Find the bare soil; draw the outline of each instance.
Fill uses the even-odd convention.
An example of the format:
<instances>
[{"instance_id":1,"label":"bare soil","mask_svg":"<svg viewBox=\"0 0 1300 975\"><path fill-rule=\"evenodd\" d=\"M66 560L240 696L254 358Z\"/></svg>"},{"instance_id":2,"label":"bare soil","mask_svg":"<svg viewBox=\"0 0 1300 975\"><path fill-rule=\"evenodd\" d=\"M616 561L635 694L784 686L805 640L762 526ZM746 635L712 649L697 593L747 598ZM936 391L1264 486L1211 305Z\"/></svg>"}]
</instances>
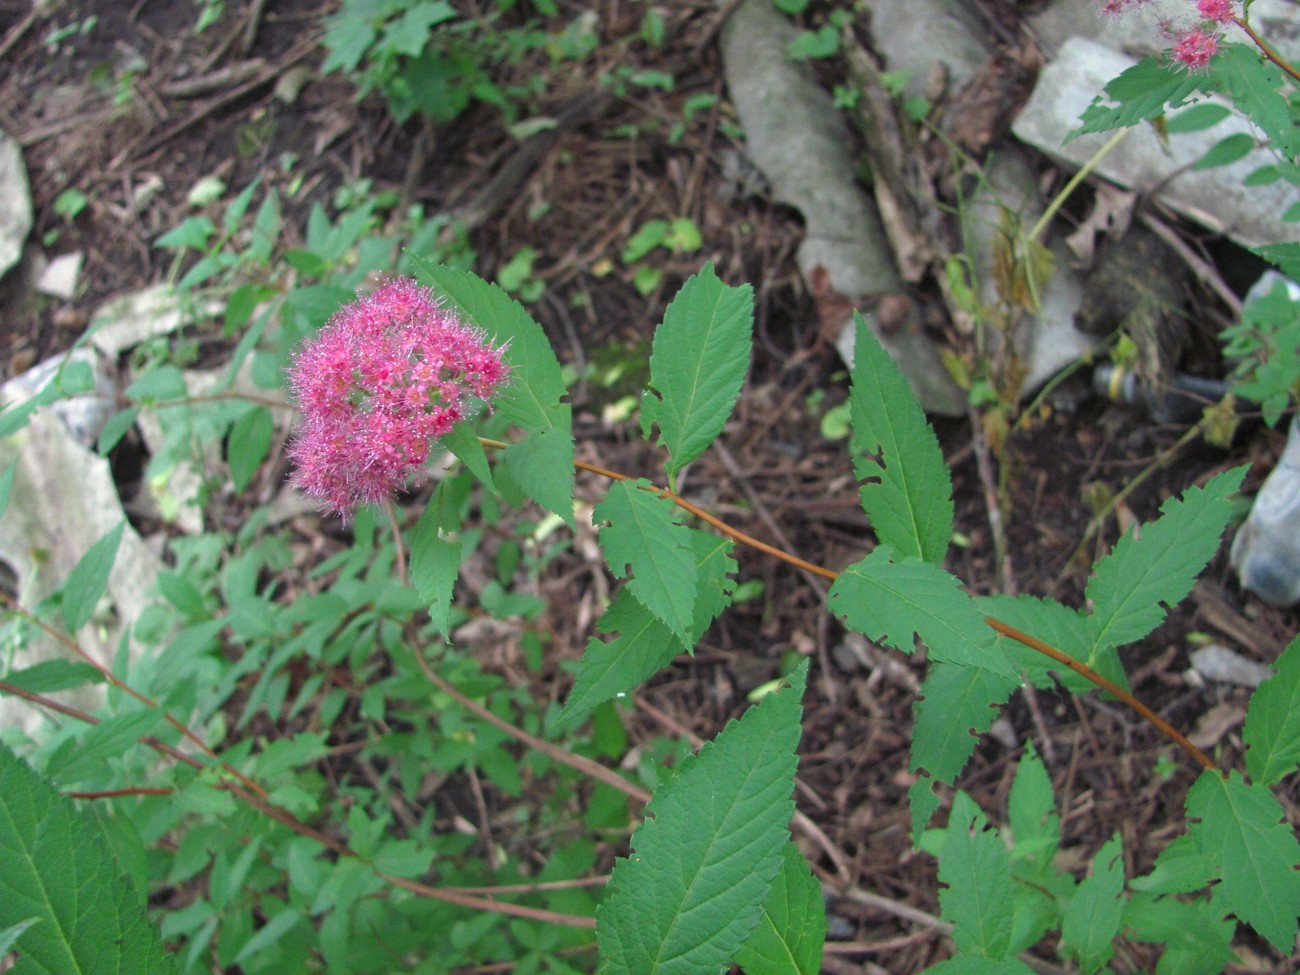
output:
<instances>
[{"instance_id":1,"label":"bare soil","mask_svg":"<svg viewBox=\"0 0 1300 975\"><path fill-rule=\"evenodd\" d=\"M860 558L873 543L857 499L846 442L821 436L820 413L847 397L845 370L818 323L817 305L792 261L803 231L798 214L761 195L727 195L724 156L739 147L713 42L722 14L712 4L661 3L668 41L657 49L635 41L643 6L610 0L595 3L604 37L625 39L577 66L519 65L518 72L544 71L549 87L529 108L552 117L582 102L585 114L515 176L500 177L517 148L495 108L477 106L430 138L418 121L398 128L377 98L356 102L343 79L315 75L291 103L275 96L275 84L290 67L321 65L319 18L330 2L229 0L218 24L196 35L197 6L187 2L90 0L29 20L26 0L0 0L0 126L22 144L36 206L35 242L57 232L48 253L85 252L80 294L71 303L32 298L10 281L0 293L0 339L8 376L70 345L99 301L167 278L170 257L152 242L193 212L185 196L198 179L215 174L237 189L257 177L281 191L287 224L301 226L311 204L362 178L432 211L470 216L478 272L489 278L524 245L536 248L545 295L530 308L568 362L640 355L677 286L709 259L725 281L755 285L758 336L750 382L720 448L691 465L685 490L742 529L834 569ZM826 971L912 973L946 956L945 938L906 909L938 914L934 861L909 844L907 749L922 661L865 645L825 612L824 583L757 553L741 550L741 578L762 580L765 597L731 609L689 658L639 693L629 729L634 742L663 734L711 736L746 706L746 692L773 677L789 651L813 658L797 801L826 837L803 845L819 871L838 891ZM1087 399L1070 408L1047 408L1008 443L1010 552L1003 587L1080 604L1088 566L1132 520L1150 519L1163 499L1232 465L1252 463L1247 488L1257 487L1281 449L1281 435L1247 422L1229 450L1199 445L1179 451L1076 553L1092 512L1087 498L1118 491L1172 447L1186 428L1160 425L1127 408ZM1142 871L1181 827L1181 798L1195 773L1154 730L1110 701L1040 692L1009 704L998 734L986 736L959 784L998 818L1026 740L1047 758L1062 813L1065 845L1083 863L1118 830L1132 871ZM1240 762L1244 690L1187 682L1188 652L1206 638L1268 664L1296 631L1297 615L1244 598L1228 570L1225 545L1190 598L1149 638L1123 652L1136 696L1230 762ZM967 421L936 422L953 474L961 546L953 547L948 566L978 593L998 589L987 507ZM587 382L575 390L575 427L581 459L630 473L653 473L656 457L628 425L608 422L601 412L614 393ZM551 648L558 659L578 656L592 632L597 569L573 554L543 581ZM666 279L648 298L637 291L618 253L645 219L690 216L706 241L698 254L655 258ZM611 97L598 81L617 59L673 74L676 89ZM1018 55L1030 48L1012 0L983 0L980 9ZM564 695L567 680L552 662L539 677L505 656L501 672L547 699ZM1295 965L1244 932L1242 972L1291 972ZM71 222L55 214L54 201L69 186L86 193L90 205ZM669 139L688 99L702 93L722 98ZM99 20L86 34L46 45L51 30L93 14ZM1131 943L1118 963L1130 971L1154 971L1150 950ZM1283 794L1292 823L1300 823L1300 794ZM580 493L596 500L603 485L580 477ZM869 891L883 900L863 904L850 890ZM511 800L489 795L494 812Z\"/></svg>"}]
</instances>

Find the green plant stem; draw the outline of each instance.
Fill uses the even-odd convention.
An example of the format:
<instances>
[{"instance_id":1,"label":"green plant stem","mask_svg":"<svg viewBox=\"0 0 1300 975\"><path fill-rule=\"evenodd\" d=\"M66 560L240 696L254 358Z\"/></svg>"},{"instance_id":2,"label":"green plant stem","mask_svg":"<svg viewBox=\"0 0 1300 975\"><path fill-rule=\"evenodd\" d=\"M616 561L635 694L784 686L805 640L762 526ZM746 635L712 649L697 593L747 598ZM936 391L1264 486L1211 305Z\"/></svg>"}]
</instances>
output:
<instances>
[{"instance_id":1,"label":"green plant stem","mask_svg":"<svg viewBox=\"0 0 1300 975\"><path fill-rule=\"evenodd\" d=\"M1027 236L1027 241L1036 241L1044 232L1057 212L1077 187L1092 171L1130 132L1132 128L1124 128L1112 135L1084 164L1071 178L1056 196L1052 199Z\"/></svg>"},{"instance_id":2,"label":"green plant stem","mask_svg":"<svg viewBox=\"0 0 1300 975\"><path fill-rule=\"evenodd\" d=\"M1044 642L992 617L985 617L984 622L994 630L1054 660L1118 699L1186 751L1197 763L1210 770L1220 771L1217 765L1185 737L1134 696L1085 664ZM839 572L809 562L745 534L671 491L648 484L645 489L665 498L714 527L728 537L796 567L833 581L839 577ZM418 652L416 656L427 676L460 703L522 741L540 741L513 727L470 700L434 673ZM615 481L636 480L630 476L598 466L575 460L574 467ZM484 447L503 449L508 445L501 441L479 438ZM555 746L542 742L550 752ZM602 772L609 772L597 765Z\"/></svg>"}]
</instances>

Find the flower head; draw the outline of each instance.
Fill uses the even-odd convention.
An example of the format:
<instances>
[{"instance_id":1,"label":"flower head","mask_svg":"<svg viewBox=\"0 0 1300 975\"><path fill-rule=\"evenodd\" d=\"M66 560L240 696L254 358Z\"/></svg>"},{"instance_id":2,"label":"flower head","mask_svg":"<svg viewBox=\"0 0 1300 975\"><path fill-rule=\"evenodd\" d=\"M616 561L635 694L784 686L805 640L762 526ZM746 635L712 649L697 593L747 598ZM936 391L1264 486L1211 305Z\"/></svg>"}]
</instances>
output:
<instances>
[{"instance_id":1,"label":"flower head","mask_svg":"<svg viewBox=\"0 0 1300 975\"><path fill-rule=\"evenodd\" d=\"M1198 27L1183 34L1174 45L1172 52L1173 58L1192 70L1198 70L1206 67L1218 48L1219 36L1214 32L1207 33Z\"/></svg>"},{"instance_id":2,"label":"flower head","mask_svg":"<svg viewBox=\"0 0 1300 975\"><path fill-rule=\"evenodd\" d=\"M1232 21L1236 16L1234 6L1236 0L1197 0L1196 7L1199 14L1204 19L1220 23L1226 23Z\"/></svg>"},{"instance_id":3,"label":"flower head","mask_svg":"<svg viewBox=\"0 0 1300 975\"><path fill-rule=\"evenodd\" d=\"M433 441L449 432L456 422L473 414L478 400L488 400L508 378L502 348L494 348L481 331L462 322L454 312L435 304L430 292L410 278L392 280L337 312L320 332L297 350L288 374L290 388L304 421L288 452L297 465L291 482L329 509L345 514L353 508L387 498L424 465Z\"/></svg>"}]
</instances>

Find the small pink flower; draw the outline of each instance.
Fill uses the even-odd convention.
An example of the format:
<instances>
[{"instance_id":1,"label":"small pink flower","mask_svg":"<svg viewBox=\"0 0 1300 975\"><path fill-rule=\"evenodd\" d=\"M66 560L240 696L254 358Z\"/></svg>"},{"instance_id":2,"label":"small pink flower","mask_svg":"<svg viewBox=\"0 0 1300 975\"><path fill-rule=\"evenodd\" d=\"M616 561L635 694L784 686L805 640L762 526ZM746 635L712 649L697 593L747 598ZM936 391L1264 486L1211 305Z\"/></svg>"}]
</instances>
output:
<instances>
[{"instance_id":1,"label":"small pink flower","mask_svg":"<svg viewBox=\"0 0 1300 975\"><path fill-rule=\"evenodd\" d=\"M320 332L297 349L289 373L289 388L303 415L303 423L288 451L297 466L291 482L330 510L346 515L353 508L389 497L423 467L433 441L449 432L456 422L473 415L478 400L488 400L509 378L502 348L493 348L481 331L462 322L454 312L437 306L428 290L407 277L389 282L338 311Z\"/></svg>"},{"instance_id":2,"label":"small pink flower","mask_svg":"<svg viewBox=\"0 0 1300 975\"><path fill-rule=\"evenodd\" d=\"M1204 69L1217 51L1219 38L1217 34L1204 32L1199 28L1194 28L1183 35L1175 44L1172 51L1173 57L1191 70Z\"/></svg>"},{"instance_id":3,"label":"small pink flower","mask_svg":"<svg viewBox=\"0 0 1300 975\"><path fill-rule=\"evenodd\" d=\"M1234 0L1198 0L1196 5L1198 13L1204 19L1220 23L1226 23L1235 19Z\"/></svg>"}]
</instances>

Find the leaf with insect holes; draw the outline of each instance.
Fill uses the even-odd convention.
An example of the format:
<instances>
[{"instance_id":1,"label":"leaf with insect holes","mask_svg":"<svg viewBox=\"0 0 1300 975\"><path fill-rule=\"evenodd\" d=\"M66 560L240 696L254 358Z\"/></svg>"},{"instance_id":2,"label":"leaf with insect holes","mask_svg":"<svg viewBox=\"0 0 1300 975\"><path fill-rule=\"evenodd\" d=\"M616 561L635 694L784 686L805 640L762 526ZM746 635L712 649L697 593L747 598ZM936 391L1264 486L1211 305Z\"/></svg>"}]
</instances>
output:
<instances>
[{"instance_id":1,"label":"leaf with insect holes","mask_svg":"<svg viewBox=\"0 0 1300 975\"><path fill-rule=\"evenodd\" d=\"M448 536L461 528L460 517L454 506L446 503L450 481L444 479L438 485L412 531L410 542L410 562L411 580L422 601L426 604L431 621L444 637L449 636L452 599L455 583L459 575L463 547L460 541Z\"/></svg>"},{"instance_id":2,"label":"leaf with insect holes","mask_svg":"<svg viewBox=\"0 0 1300 975\"><path fill-rule=\"evenodd\" d=\"M1104 96L1098 96L1080 117L1083 123L1066 137L1066 143L1081 135L1132 126L1144 120L1163 114L1167 108L1179 108L1205 84L1205 79L1194 72L1189 72L1171 63L1151 56L1126 69L1105 85ZM1105 104L1106 99L1115 104Z\"/></svg>"},{"instance_id":3,"label":"leaf with insect holes","mask_svg":"<svg viewBox=\"0 0 1300 975\"><path fill-rule=\"evenodd\" d=\"M708 264L684 284L666 311L662 324L655 331L650 362L651 378L641 401L643 434L649 439L652 424L659 425L659 441L669 453L666 469L671 478L712 443L720 433L738 398L750 362L753 313L752 286L728 287L715 274L712 264Z\"/></svg>"},{"instance_id":4,"label":"leaf with insect holes","mask_svg":"<svg viewBox=\"0 0 1300 975\"><path fill-rule=\"evenodd\" d=\"M861 560L845 569L830 587L829 608L851 628L873 640L883 640L903 653L912 653L916 635L928 646L931 660L947 661L991 671L1013 680L1019 676L1016 668L1010 663L973 599L958 587L960 581L937 565L910 557L894 562L890 548L882 544Z\"/></svg>"},{"instance_id":5,"label":"leaf with insect holes","mask_svg":"<svg viewBox=\"0 0 1300 975\"><path fill-rule=\"evenodd\" d=\"M600 525L599 539L613 574L618 578L630 577L629 588L638 601L648 609L683 642L689 642L698 574L689 529L678 522L678 510L672 501L654 491L647 480L617 482L611 486L605 499L594 509L593 520Z\"/></svg>"},{"instance_id":6,"label":"leaf with insect holes","mask_svg":"<svg viewBox=\"0 0 1300 975\"><path fill-rule=\"evenodd\" d=\"M796 846L792 843L783 847L781 868L764 903L759 922L734 960L749 975L817 975L820 971L826 928L825 904L819 883Z\"/></svg>"},{"instance_id":7,"label":"leaf with insect holes","mask_svg":"<svg viewBox=\"0 0 1300 975\"><path fill-rule=\"evenodd\" d=\"M863 483L860 501L880 541L895 548L902 556L913 556L931 563L942 563L952 534L953 516L950 475L935 435L905 377L855 311L856 334L850 403L853 463L856 474Z\"/></svg>"},{"instance_id":8,"label":"leaf with insect holes","mask_svg":"<svg viewBox=\"0 0 1300 975\"><path fill-rule=\"evenodd\" d=\"M1146 635L1165 618L1164 604L1174 605L1184 598L1216 549L1232 510L1227 498L1238 489L1247 468L1243 466L1217 474L1202 488L1190 487L1180 499L1170 499L1162 505L1160 518L1141 527L1139 538L1133 531L1126 533L1108 554L1097 562L1086 587L1086 597L1094 605L1089 624L1094 648L1122 646Z\"/></svg>"},{"instance_id":9,"label":"leaf with insect holes","mask_svg":"<svg viewBox=\"0 0 1300 975\"><path fill-rule=\"evenodd\" d=\"M962 952L1001 959L1011 947L1015 916L1015 894L1008 851L997 834L988 828L985 816L966 793L958 792L954 800L939 856L938 878L941 885L939 896L943 918L953 923L952 938Z\"/></svg>"},{"instance_id":10,"label":"leaf with insect holes","mask_svg":"<svg viewBox=\"0 0 1300 975\"><path fill-rule=\"evenodd\" d=\"M793 785L807 667L806 661L789 678L790 686L768 694L679 767L678 774L655 792L643 823L631 836L632 855L617 861L597 914L597 938L603 960L602 971L614 975L690 975L724 971L755 929L791 838L787 827L794 812Z\"/></svg>"},{"instance_id":11,"label":"leaf with insect holes","mask_svg":"<svg viewBox=\"0 0 1300 975\"><path fill-rule=\"evenodd\" d=\"M1231 771L1226 779L1215 769L1202 772L1185 799L1190 832L1198 850L1214 863L1222 880L1213 890L1216 903L1247 923L1285 955L1293 950L1300 911L1300 846L1281 805L1264 784L1245 784L1239 772Z\"/></svg>"},{"instance_id":12,"label":"leaf with insect holes","mask_svg":"<svg viewBox=\"0 0 1300 975\"><path fill-rule=\"evenodd\" d=\"M1275 663L1276 674L1262 683L1255 692L1248 707L1242 738L1248 747L1245 764L1253 780L1263 785L1273 785L1294 771L1300 759L1300 636L1296 636Z\"/></svg>"},{"instance_id":13,"label":"leaf with insect holes","mask_svg":"<svg viewBox=\"0 0 1300 975\"><path fill-rule=\"evenodd\" d=\"M92 972L98 975L160 975L176 971L172 958L165 954L161 937L146 914L140 895L124 877L101 831L89 817L37 775L8 748L0 744L0 863L0 932L39 917L18 939L19 960L15 972Z\"/></svg>"}]
</instances>

